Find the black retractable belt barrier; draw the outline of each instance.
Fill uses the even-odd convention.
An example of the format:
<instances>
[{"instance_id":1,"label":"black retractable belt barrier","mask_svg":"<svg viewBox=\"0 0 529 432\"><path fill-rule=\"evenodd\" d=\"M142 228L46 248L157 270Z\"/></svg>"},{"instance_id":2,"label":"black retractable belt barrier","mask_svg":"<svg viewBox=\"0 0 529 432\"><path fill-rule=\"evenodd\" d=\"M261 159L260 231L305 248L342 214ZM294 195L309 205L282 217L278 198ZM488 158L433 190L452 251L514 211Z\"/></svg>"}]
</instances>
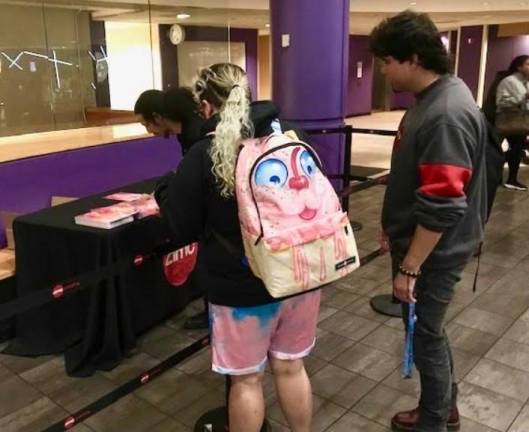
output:
<instances>
[{"instance_id":1,"label":"black retractable belt barrier","mask_svg":"<svg viewBox=\"0 0 529 432\"><path fill-rule=\"evenodd\" d=\"M402 317L402 312L400 302L393 294L382 294L372 298L370 301L370 305L375 312L385 315L395 317ZM397 136L398 132L386 130L370 129L354 128L353 133L374 135L387 136ZM371 186L373 186L369 184L360 183L362 184L352 185L343 191L345 193L353 193ZM373 179L374 184L384 184L386 180L387 176L374 180Z\"/></svg>"},{"instance_id":2,"label":"black retractable belt barrier","mask_svg":"<svg viewBox=\"0 0 529 432\"><path fill-rule=\"evenodd\" d=\"M163 373L194 354L209 344L210 340L209 335L203 337L184 349L178 352L160 363L156 366L142 373L91 404L42 431L43 432L60 432L67 431L88 418L112 404L123 397L155 379Z\"/></svg>"},{"instance_id":3,"label":"black retractable belt barrier","mask_svg":"<svg viewBox=\"0 0 529 432\"><path fill-rule=\"evenodd\" d=\"M96 401L45 429L41 432L63 432L68 430L129 394L144 385L154 380L168 370L202 349L210 343L210 335L201 338L189 346L173 355L152 368L142 373ZM379 249L361 258L361 265L365 265L383 254L382 250ZM222 424L225 426L225 418L224 407L212 411L210 417L219 417L223 420ZM220 430L219 427L215 427L212 431ZM264 430L268 429L266 425L262 429ZM227 385L229 392L229 381ZM202 428L199 429L202 432Z\"/></svg>"},{"instance_id":4,"label":"black retractable belt barrier","mask_svg":"<svg viewBox=\"0 0 529 432\"><path fill-rule=\"evenodd\" d=\"M5 320L71 294L78 292L116 275L132 266L140 267L143 263L173 251L178 248L169 241L147 253L129 256L106 266L45 288L34 293L0 305L0 320ZM154 367L144 372L91 404L42 431L43 432L62 432L70 429L123 397L155 379L163 373L197 352L210 343L210 335L201 338L189 346L171 356ZM332 128L308 131L309 133L318 134L345 133L346 137L346 143L343 174L328 176L332 178L338 178L343 179L345 187L339 194L343 201L344 209L348 211L348 195L384 182L384 177L376 179L364 178L358 178L350 175L352 133L365 133L392 136L397 132L387 131L379 131L371 129L355 129L349 126L339 128ZM361 258L361 265L365 265L384 253L379 249ZM350 185L350 180L362 180L361 183Z\"/></svg>"},{"instance_id":5,"label":"black retractable belt barrier","mask_svg":"<svg viewBox=\"0 0 529 432\"><path fill-rule=\"evenodd\" d=\"M337 193L342 200L342 207L347 213L349 209L349 195L379 184L383 184L386 178L385 176L377 179L372 179L368 177L353 176L350 171L352 155L352 137L353 133L389 136L396 136L398 132L396 131L374 129L358 128L353 128L350 124L342 127L321 129L309 129L305 131L309 134L314 135L344 134L346 139L345 145L343 170L342 174L327 174L327 178L343 180L343 189ZM358 231L362 229L362 224L356 221L350 221L354 231ZM361 183L350 185L351 181L358 181Z\"/></svg>"},{"instance_id":6,"label":"black retractable belt barrier","mask_svg":"<svg viewBox=\"0 0 529 432\"><path fill-rule=\"evenodd\" d=\"M144 263L154 258L162 256L175 250L177 247L168 242L150 252L127 257L103 267L83 274L69 280L54 284L30 294L2 304L0 306L0 320L8 319L20 314L27 312L32 309L42 306L54 300L60 299L67 295L80 291L88 287L118 274L127 268L134 266L139 267Z\"/></svg>"},{"instance_id":7,"label":"black retractable belt barrier","mask_svg":"<svg viewBox=\"0 0 529 432\"><path fill-rule=\"evenodd\" d=\"M341 174L328 174L327 177L331 179L340 179L343 183L342 188L349 184L351 180L355 180L357 178L351 178L350 172L351 158L351 149L353 128L348 125L343 127L320 129L311 129L305 130L308 134L313 135L345 134L345 147L343 173ZM342 207L347 213L349 206L349 200L348 195L341 195L342 201Z\"/></svg>"}]
</instances>

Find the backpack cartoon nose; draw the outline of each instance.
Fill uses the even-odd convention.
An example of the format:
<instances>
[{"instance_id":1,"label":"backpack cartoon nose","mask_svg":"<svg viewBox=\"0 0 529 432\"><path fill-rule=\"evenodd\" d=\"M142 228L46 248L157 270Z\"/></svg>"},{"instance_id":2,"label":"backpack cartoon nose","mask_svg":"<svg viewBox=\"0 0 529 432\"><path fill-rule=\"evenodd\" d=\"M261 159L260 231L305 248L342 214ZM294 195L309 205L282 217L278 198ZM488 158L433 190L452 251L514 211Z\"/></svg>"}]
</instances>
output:
<instances>
[{"instance_id":1,"label":"backpack cartoon nose","mask_svg":"<svg viewBox=\"0 0 529 432\"><path fill-rule=\"evenodd\" d=\"M296 176L289 179L289 187L292 189L297 190L301 190L307 188L308 188L309 184L308 180L306 176Z\"/></svg>"}]
</instances>

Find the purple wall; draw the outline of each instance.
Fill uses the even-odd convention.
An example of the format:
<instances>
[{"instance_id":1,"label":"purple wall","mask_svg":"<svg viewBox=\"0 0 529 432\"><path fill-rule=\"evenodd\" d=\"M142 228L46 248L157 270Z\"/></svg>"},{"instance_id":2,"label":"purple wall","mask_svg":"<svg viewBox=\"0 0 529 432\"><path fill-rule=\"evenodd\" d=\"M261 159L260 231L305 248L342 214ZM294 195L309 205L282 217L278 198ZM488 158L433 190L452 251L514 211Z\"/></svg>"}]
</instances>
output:
<instances>
[{"instance_id":1,"label":"purple wall","mask_svg":"<svg viewBox=\"0 0 529 432\"><path fill-rule=\"evenodd\" d=\"M97 193L144 179L164 174L177 166L181 158L180 144L174 139L152 138L142 139L34 157L0 164L0 210L4 210L25 213L34 211L50 206L51 195L81 197ZM5 246L5 236L4 227L0 225L0 247Z\"/></svg>"},{"instance_id":2,"label":"purple wall","mask_svg":"<svg viewBox=\"0 0 529 432\"><path fill-rule=\"evenodd\" d=\"M479 75L482 43L483 31L483 26L473 26L469 27L461 27L461 34L458 65L458 75L467 85L473 94L475 99L477 99L479 80Z\"/></svg>"},{"instance_id":3,"label":"purple wall","mask_svg":"<svg viewBox=\"0 0 529 432\"><path fill-rule=\"evenodd\" d=\"M349 75L347 91L346 108L346 116L362 115L371 113L372 107L373 66L373 56L370 50L368 36L349 36ZM357 77L357 63L362 61L363 67L362 79Z\"/></svg>"},{"instance_id":4,"label":"purple wall","mask_svg":"<svg viewBox=\"0 0 529 432\"><path fill-rule=\"evenodd\" d=\"M489 28L487 61L485 79L485 93L486 95L498 71L508 70L509 65L513 58L519 55L529 55L529 35L510 37L498 37L498 26L490 26Z\"/></svg>"},{"instance_id":5,"label":"purple wall","mask_svg":"<svg viewBox=\"0 0 529 432\"><path fill-rule=\"evenodd\" d=\"M391 97L390 106L390 110L403 109L407 109L411 107L415 102L415 98L413 94L409 92L401 92L397 93L393 93Z\"/></svg>"}]
</instances>

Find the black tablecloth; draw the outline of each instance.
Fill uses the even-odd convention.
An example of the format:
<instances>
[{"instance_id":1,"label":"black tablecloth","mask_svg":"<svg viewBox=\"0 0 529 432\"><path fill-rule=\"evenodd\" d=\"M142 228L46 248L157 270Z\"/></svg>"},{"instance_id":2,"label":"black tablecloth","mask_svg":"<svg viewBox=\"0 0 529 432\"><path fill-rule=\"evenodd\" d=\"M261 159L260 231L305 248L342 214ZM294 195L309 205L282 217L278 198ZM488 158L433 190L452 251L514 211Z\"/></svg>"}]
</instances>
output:
<instances>
[{"instance_id":1,"label":"black tablecloth","mask_svg":"<svg viewBox=\"0 0 529 432\"><path fill-rule=\"evenodd\" d=\"M138 334L184 307L192 295L192 277L184 286L176 287L169 283L164 272L162 258L146 262L143 266L120 271L119 275L16 317L16 337L4 352L21 355L41 355L65 351L65 360L67 373L74 376L92 375L97 369L108 370L116 366L134 346ZM170 236L169 228L162 218L154 216L109 230L99 229L76 225L73 217L94 208L114 203L102 198L110 192L86 198L19 217L14 222L16 245L17 295L22 296L108 265L131 255L149 252L166 241ZM155 178L114 190L147 193L153 190Z\"/></svg>"}]
</instances>

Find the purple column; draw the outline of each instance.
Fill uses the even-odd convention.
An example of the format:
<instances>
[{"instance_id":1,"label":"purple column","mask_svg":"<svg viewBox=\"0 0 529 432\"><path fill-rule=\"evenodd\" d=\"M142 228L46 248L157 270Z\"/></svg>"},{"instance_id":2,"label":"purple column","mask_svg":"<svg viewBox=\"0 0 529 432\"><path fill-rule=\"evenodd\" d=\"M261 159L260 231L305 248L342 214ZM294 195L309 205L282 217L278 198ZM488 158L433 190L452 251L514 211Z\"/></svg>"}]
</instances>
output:
<instances>
[{"instance_id":1,"label":"purple column","mask_svg":"<svg viewBox=\"0 0 529 432\"><path fill-rule=\"evenodd\" d=\"M272 85L273 99L281 109L283 119L290 120L307 129L339 127L344 125L348 77L348 54L349 0L333 0L325 3L320 0L270 0L271 18L272 62ZM323 162L325 171L331 174L337 174L343 172L344 138L336 135L318 138L313 141ZM282 46L285 35L289 35L290 40L289 47Z\"/></svg>"}]
</instances>

